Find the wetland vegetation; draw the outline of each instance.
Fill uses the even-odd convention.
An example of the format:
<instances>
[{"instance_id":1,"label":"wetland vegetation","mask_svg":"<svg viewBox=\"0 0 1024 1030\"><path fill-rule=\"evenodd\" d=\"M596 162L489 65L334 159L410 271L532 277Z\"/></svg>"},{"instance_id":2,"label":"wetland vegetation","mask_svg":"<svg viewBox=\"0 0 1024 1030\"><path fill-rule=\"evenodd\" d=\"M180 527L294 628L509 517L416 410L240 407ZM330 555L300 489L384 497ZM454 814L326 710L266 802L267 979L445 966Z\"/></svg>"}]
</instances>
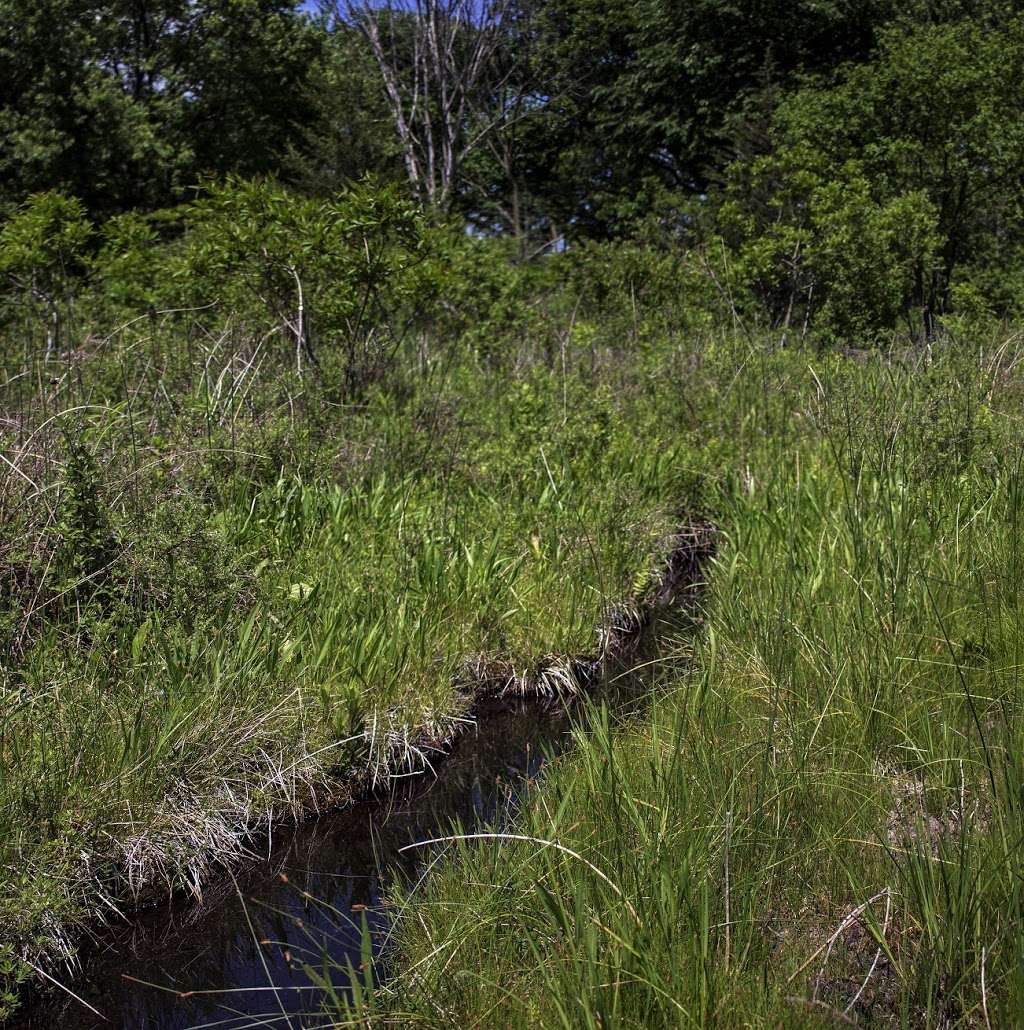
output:
<instances>
[{"instance_id":1,"label":"wetland vegetation","mask_svg":"<svg viewBox=\"0 0 1024 1030\"><path fill-rule=\"evenodd\" d=\"M316 15L287 0L2 1L0 136L0 1019L53 978L73 986L80 941L137 908L202 890L241 863L255 834L433 770L485 694L587 695L628 627L664 596L665 572L695 526L716 536L687 633L646 657L658 670L627 714L596 695L581 704L574 741L517 802L514 823L439 834L429 877L391 887L392 943L382 964L321 969L320 1024L455 1026L1014 1026L1024 1008L1021 524L1023 490L1024 17L1013 3L686 5L446 0L325 7Z\"/></svg>"}]
</instances>

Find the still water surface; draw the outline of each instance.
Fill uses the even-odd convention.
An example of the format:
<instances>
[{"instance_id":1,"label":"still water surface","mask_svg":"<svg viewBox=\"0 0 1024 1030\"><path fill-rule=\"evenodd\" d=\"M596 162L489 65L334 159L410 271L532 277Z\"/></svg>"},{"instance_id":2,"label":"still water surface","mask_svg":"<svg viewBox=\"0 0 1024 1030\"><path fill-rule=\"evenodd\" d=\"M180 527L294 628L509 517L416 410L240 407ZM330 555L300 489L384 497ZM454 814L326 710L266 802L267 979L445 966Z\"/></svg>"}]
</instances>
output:
<instances>
[{"instance_id":1,"label":"still water surface","mask_svg":"<svg viewBox=\"0 0 1024 1030\"><path fill-rule=\"evenodd\" d=\"M491 705L480 713L476 730L466 734L436 771L411 779L390 798L370 801L277 832L259 861L212 887L201 905L186 901L133 916L125 926L110 933L86 960L84 974L71 983L73 990L105 1017L101 1019L64 994L28 1008L7 1030L130 1028L134 1030L182 1030L199 1027L239 1030L244 1027L316 1028L329 1022L316 1014L323 997L306 972L307 963L323 970L325 956L335 967L331 974L334 984L345 985L344 968L360 965L363 921L371 931L377 976L386 976L389 932L393 922L384 891L395 876L419 877L430 855L419 849L399 854L401 847L448 832L456 820L465 828L503 822L513 815L518 800L541 771L546 756L564 746L571 725L567 712L535 701Z\"/></svg>"}]
</instances>

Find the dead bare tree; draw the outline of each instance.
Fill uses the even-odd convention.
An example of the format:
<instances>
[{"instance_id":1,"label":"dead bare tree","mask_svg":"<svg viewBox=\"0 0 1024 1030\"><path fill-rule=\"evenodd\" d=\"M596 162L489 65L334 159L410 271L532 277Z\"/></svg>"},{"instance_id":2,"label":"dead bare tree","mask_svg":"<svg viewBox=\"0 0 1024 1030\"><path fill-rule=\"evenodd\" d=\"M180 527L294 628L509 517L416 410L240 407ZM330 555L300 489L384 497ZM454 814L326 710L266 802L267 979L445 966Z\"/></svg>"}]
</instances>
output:
<instances>
[{"instance_id":1,"label":"dead bare tree","mask_svg":"<svg viewBox=\"0 0 1024 1030\"><path fill-rule=\"evenodd\" d=\"M468 155L509 119L508 105L500 101L513 75L509 61L498 61L510 20L514 15L514 0L333 0L336 16L358 26L366 36L379 68L398 136L410 185L420 201L443 210L450 203L460 170Z\"/></svg>"}]
</instances>

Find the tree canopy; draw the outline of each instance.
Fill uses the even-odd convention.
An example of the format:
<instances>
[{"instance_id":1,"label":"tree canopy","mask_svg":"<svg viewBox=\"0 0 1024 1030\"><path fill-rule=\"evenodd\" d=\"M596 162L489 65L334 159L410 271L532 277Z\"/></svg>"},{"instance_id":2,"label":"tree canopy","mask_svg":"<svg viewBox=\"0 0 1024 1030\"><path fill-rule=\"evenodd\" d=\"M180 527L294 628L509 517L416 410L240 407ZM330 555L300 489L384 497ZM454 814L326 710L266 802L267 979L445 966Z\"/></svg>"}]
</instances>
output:
<instances>
[{"instance_id":1,"label":"tree canopy","mask_svg":"<svg viewBox=\"0 0 1024 1030\"><path fill-rule=\"evenodd\" d=\"M368 175L477 233L512 236L521 259L544 252L557 240L636 238L655 228L681 246L726 246L739 289L781 323L814 320L837 337L884 332L905 321L929 334L943 312L964 304L999 313L1014 310L1024 289L1021 207L1024 24L1017 0L771 0L612 3L608 0L402 0L324 3L316 16L285 0L0 0L0 212L10 217L29 196L50 190L78 199L99 223L127 211L142 214L188 201L195 186L227 176L270 176L301 194L326 199Z\"/></svg>"},{"instance_id":2,"label":"tree canopy","mask_svg":"<svg viewBox=\"0 0 1024 1030\"><path fill-rule=\"evenodd\" d=\"M0 0L0 202L6 207L41 189L58 188L79 196L92 211L107 214L134 207L151 208L173 202L202 175L236 171L253 174L274 170L292 133L310 116L310 105L303 88L323 46L322 36L298 11L298 0L42 0L28 5L18 0Z\"/></svg>"}]
</instances>

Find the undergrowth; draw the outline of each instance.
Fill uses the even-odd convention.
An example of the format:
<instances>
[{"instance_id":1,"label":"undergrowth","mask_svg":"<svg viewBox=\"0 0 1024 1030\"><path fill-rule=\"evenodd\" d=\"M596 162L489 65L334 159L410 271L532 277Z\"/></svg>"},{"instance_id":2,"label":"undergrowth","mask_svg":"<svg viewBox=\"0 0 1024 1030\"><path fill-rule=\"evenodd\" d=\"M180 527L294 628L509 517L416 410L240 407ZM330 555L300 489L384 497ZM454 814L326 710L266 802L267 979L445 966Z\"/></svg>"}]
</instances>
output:
<instances>
[{"instance_id":1,"label":"undergrowth","mask_svg":"<svg viewBox=\"0 0 1024 1030\"><path fill-rule=\"evenodd\" d=\"M495 378L489 356L451 344L424 359L421 345L357 402L343 400L331 383L328 354L319 375L266 356L266 338L255 325L173 312L131 320L104 336L80 332L80 346L56 359L8 343L3 371L4 417L0 429L5 472L0 484L0 623L4 652L0 685L0 941L34 966L73 966L79 931L139 902L183 890L199 895L210 874L245 854L252 834L276 818L299 815L426 762L451 739L478 689L574 689L572 659L599 656L601 631L617 604L649 591L690 498L677 438L658 401L661 385L619 361L612 350L564 353L554 375L548 347L522 344L510 370Z\"/></svg>"},{"instance_id":2,"label":"undergrowth","mask_svg":"<svg viewBox=\"0 0 1024 1030\"><path fill-rule=\"evenodd\" d=\"M216 869L244 856L255 831L424 764L454 736L479 688L573 690L573 659L598 657L615 605L650 595L677 528L708 515L723 531L696 642L668 655L649 712L623 725L602 714L524 808L519 840L466 841L403 906L386 986L356 992L342 1018L442 1025L809 1025L848 1020L907 1026L1006 1026L1020 1005L1019 798L1020 339L1001 327L963 324L929 342L839 354L780 346L778 335L744 317L699 262L591 247L530 266L509 266L499 248L466 240L425 257L405 229L371 320L330 299L335 265L311 266L322 332L292 317L288 276L269 308L248 271L224 304L185 295L179 307L131 313L88 289L66 300L59 349L34 314L6 314L0 346L0 637L0 1006L8 1007L32 967L72 966L80 930L140 901L201 889ZM359 286L358 245L342 263ZM168 245L166 261L190 250L188 236Z\"/></svg>"}]
</instances>

